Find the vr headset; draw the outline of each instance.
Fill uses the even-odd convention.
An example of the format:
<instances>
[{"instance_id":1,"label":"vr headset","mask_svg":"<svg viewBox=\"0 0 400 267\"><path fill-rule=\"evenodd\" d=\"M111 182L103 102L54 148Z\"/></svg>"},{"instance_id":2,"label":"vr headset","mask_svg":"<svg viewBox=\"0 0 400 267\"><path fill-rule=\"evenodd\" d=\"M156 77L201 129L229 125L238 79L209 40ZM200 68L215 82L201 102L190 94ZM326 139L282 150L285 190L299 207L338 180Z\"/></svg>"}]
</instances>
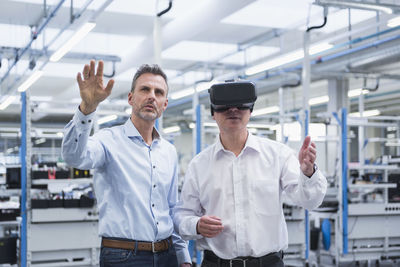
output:
<instances>
[{"instance_id":1,"label":"vr headset","mask_svg":"<svg viewBox=\"0 0 400 267\"><path fill-rule=\"evenodd\" d=\"M217 84L212 85L208 91L210 95L211 109L211 115L214 115L214 112L224 112L230 108L235 107L241 110L250 109L250 112L252 112L255 102L257 98L255 90L255 86L252 82L246 81L232 81L228 82Z\"/></svg>"}]
</instances>

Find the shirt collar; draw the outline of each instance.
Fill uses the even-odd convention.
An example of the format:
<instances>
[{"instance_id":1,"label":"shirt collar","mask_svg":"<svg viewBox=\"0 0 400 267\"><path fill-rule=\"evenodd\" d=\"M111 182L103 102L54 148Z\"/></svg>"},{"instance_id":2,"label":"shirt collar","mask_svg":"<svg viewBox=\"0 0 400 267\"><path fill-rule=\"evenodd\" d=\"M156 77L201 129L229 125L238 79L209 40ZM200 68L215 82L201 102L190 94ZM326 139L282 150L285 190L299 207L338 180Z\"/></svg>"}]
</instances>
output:
<instances>
[{"instance_id":1,"label":"shirt collar","mask_svg":"<svg viewBox=\"0 0 400 267\"><path fill-rule=\"evenodd\" d=\"M134 125L130 118L125 122L124 127L125 132L128 137L137 137L142 138L141 134L139 133L137 129ZM153 137L153 141L161 139L161 136L155 127L153 127L153 134L152 132Z\"/></svg>"},{"instance_id":2,"label":"shirt collar","mask_svg":"<svg viewBox=\"0 0 400 267\"><path fill-rule=\"evenodd\" d=\"M246 143L242 151L244 151L247 149L252 149L258 152L261 152L260 146L255 136L249 132L248 131L248 136L246 142ZM215 149L214 156L216 156L222 151L226 151L221 142L220 137L221 136L218 136Z\"/></svg>"}]
</instances>

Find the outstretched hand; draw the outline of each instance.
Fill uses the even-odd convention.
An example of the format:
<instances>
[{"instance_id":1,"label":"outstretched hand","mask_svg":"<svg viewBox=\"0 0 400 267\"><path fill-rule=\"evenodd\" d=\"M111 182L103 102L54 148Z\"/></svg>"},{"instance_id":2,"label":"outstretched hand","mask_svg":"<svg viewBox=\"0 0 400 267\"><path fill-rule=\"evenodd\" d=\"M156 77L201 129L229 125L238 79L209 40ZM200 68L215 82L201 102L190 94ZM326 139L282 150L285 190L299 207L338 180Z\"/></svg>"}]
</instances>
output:
<instances>
[{"instance_id":1,"label":"outstretched hand","mask_svg":"<svg viewBox=\"0 0 400 267\"><path fill-rule=\"evenodd\" d=\"M86 64L83 70L83 80L80 72L77 75L77 81L80 89L80 93L82 100L80 107L81 111L86 115L95 111L100 102L106 99L111 93L112 88L114 84L114 79L109 80L106 87L104 87L103 82L103 74L104 62L100 60L98 63L97 71L95 74L95 61L91 59L90 65Z\"/></svg>"},{"instance_id":2,"label":"outstretched hand","mask_svg":"<svg viewBox=\"0 0 400 267\"><path fill-rule=\"evenodd\" d=\"M316 147L315 143L311 142L311 140L310 136L307 136L304 141L302 146L299 152L299 159L300 167L305 176L311 177L314 173L314 163L316 159Z\"/></svg>"}]
</instances>

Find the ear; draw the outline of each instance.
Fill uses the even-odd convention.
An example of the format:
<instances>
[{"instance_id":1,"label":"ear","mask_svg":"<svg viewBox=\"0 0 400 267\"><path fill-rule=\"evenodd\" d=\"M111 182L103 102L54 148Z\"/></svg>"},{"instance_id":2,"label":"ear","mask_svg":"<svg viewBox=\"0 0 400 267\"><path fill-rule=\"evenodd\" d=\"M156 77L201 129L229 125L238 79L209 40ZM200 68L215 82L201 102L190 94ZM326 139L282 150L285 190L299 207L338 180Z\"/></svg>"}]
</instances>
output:
<instances>
[{"instance_id":1,"label":"ear","mask_svg":"<svg viewBox=\"0 0 400 267\"><path fill-rule=\"evenodd\" d=\"M166 99L163 106L163 113L165 111L168 105L168 98L166 98Z\"/></svg>"},{"instance_id":2,"label":"ear","mask_svg":"<svg viewBox=\"0 0 400 267\"><path fill-rule=\"evenodd\" d=\"M129 92L128 97L128 102L132 107L133 103L133 93L131 92Z\"/></svg>"}]
</instances>

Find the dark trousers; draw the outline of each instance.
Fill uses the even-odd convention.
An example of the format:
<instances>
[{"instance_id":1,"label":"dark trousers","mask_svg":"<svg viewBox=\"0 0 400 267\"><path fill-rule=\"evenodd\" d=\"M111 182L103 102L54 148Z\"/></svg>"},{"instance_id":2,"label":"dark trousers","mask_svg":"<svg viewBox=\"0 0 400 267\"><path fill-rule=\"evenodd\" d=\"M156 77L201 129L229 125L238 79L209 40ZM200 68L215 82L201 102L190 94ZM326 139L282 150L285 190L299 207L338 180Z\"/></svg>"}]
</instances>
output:
<instances>
[{"instance_id":1,"label":"dark trousers","mask_svg":"<svg viewBox=\"0 0 400 267\"><path fill-rule=\"evenodd\" d=\"M201 266L204 267L263 267L284 267L283 256L283 252L279 252L271 253L267 255L258 258L248 257L241 257L230 260L221 259L212 252L206 250L204 253L204 259Z\"/></svg>"},{"instance_id":2,"label":"dark trousers","mask_svg":"<svg viewBox=\"0 0 400 267\"><path fill-rule=\"evenodd\" d=\"M100 267L177 267L178 265L175 249L171 247L166 251L156 253L145 251L138 251L114 248L102 247L100 255Z\"/></svg>"}]
</instances>

